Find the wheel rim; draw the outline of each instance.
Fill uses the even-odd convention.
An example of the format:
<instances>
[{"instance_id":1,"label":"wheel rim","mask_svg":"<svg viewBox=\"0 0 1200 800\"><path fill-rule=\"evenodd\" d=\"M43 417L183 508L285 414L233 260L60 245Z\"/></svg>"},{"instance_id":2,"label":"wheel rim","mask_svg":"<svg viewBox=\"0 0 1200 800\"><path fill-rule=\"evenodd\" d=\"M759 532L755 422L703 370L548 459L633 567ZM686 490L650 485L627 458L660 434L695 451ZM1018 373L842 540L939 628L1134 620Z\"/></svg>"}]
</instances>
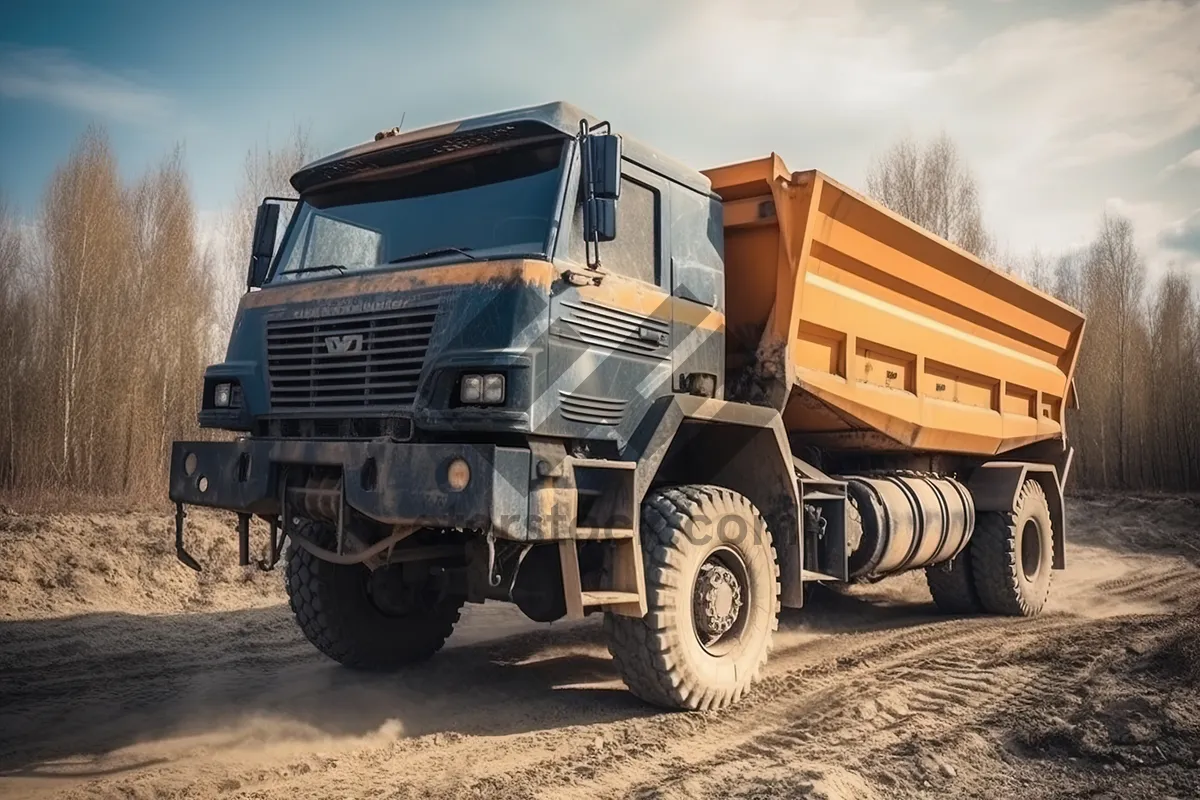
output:
<instances>
[{"instance_id":1,"label":"wheel rim","mask_svg":"<svg viewBox=\"0 0 1200 800\"><path fill-rule=\"evenodd\" d=\"M721 547L709 554L697 571L692 597L694 627L698 642L705 651L714 656L724 656L737 645L744 630L751 606L750 589L747 567L739 553L728 547Z\"/></svg>"},{"instance_id":2,"label":"wheel rim","mask_svg":"<svg viewBox=\"0 0 1200 800\"><path fill-rule=\"evenodd\" d=\"M1035 580L1039 574L1042 556L1042 550L1040 532L1039 528L1035 520L1029 519L1023 527L1021 537L1021 568L1025 578L1030 581Z\"/></svg>"}]
</instances>

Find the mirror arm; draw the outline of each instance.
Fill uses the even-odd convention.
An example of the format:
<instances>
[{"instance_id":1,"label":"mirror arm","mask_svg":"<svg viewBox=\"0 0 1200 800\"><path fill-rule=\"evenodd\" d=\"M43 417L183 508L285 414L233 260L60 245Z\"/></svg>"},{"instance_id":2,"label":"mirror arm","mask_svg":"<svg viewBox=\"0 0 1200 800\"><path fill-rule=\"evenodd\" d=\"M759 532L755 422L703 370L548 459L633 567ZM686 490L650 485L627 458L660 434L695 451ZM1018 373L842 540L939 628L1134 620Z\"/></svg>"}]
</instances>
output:
<instances>
[{"instance_id":1,"label":"mirror arm","mask_svg":"<svg viewBox=\"0 0 1200 800\"><path fill-rule=\"evenodd\" d=\"M583 206L585 239L585 261L588 269L597 270L601 268L599 245L598 222L595 209L595 188L589 141L591 132L586 118L580 121L579 143L581 155L581 176L585 183Z\"/></svg>"}]
</instances>

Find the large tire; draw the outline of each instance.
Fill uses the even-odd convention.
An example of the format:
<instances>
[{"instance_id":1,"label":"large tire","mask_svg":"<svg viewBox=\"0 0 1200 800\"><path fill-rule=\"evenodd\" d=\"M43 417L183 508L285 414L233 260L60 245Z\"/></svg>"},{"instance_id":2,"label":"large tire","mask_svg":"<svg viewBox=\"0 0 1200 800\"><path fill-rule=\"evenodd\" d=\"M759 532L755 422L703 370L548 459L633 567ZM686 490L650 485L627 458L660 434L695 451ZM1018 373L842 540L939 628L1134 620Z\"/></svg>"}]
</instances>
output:
<instances>
[{"instance_id":1,"label":"large tire","mask_svg":"<svg viewBox=\"0 0 1200 800\"><path fill-rule=\"evenodd\" d=\"M453 596L435 597L404 612L382 610L371 597L372 572L364 565L338 565L323 560L293 543L289 548L285 580L291 608L303 633L322 653L348 667L366 670L389 670L428 659L442 647L458 619L465 598ZM334 534L328 527L303 521L296 532L325 547L334 547Z\"/></svg>"},{"instance_id":2,"label":"large tire","mask_svg":"<svg viewBox=\"0 0 1200 800\"><path fill-rule=\"evenodd\" d=\"M981 613L984 609L975 589L971 566L971 556L969 547L949 561L925 569L926 580L932 597L939 610L947 614L961 615Z\"/></svg>"},{"instance_id":3,"label":"large tire","mask_svg":"<svg viewBox=\"0 0 1200 800\"><path fill-rule=\"evenodd\" d=\"M651 491L643 502L640 532L644 556L648 614L641 619L606 613L605 624L615 665L630 690L642 700L668 708L712 710L737 702L757 678L770 650L772 634L777 628L780 603L779 569L770 533L756 507L742 495L719 486L689 485ZM705 581L697 596L697 580Z\"/></svg>"},{"instance_id":4,"label":"large tire","mask_svg":"<svg viewBox=\"0 0 1200 800\"><path fill-rule=\"evenodd\" d=\"M1013 512L989 512L979 514L971 543L971 567L976 591L983 606L987 611L997 614L1031 617L1040 613L1048 599L1052 573L1053 535L1049 508L1043 489L1036 480L1026 480L1021 488Z\"/></svg>"}]
</instances>

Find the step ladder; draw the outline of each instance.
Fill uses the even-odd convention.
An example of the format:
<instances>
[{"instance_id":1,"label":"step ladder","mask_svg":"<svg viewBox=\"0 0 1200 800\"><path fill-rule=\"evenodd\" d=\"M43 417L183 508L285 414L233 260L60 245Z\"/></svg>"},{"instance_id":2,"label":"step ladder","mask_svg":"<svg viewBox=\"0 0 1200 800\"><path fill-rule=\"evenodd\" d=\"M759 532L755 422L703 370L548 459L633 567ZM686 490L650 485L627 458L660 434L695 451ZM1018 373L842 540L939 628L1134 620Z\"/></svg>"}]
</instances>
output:
<instances>
[{"instance_id":1,"label":"step ladder","mask_svg":"<svg viewBox=\"0 0 1200 800\"><path fill-rule=\"evenodd\" d=\"M563 465L572 471L578 497L588 501L576 521L573 538L558 540L567 618L582 619L588 609L595 608L626 616L642 618L647 610L639 531L639 507L634 495L636 462L568 457ZM606 587L585 591L582 586L578 557L580 543L585 541L603 541L610 549L610 567L606 573Z\"/></svg>"}]
</instances>

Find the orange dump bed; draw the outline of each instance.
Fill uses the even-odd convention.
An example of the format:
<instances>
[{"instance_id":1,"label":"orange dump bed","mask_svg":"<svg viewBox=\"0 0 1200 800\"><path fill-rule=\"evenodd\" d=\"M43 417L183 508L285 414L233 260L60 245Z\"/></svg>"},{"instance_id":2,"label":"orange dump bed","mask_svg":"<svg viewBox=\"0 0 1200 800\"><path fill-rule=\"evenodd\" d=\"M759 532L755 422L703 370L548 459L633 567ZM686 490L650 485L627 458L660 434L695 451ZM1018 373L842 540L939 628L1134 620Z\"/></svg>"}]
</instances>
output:
<instances>
[{"instance_id":1,"label":"orange dump bed","mask_svg":"<svg viewBox=\"0 0 1200 800\"><path fill-rule=\"evenodd\" d=\"M769 400L782 410L787 427L816 445L839 449L907 449L992 454L1063 434L1063 416L1084 325L1082 313L1011 277L815 171L790 173L777 155L706 171L724 204L727 284L727 328L732 343L749 331L758 346L741 355L731 343L730 367L750 367L770 376Z\"/></svg>"}]
</instances>

